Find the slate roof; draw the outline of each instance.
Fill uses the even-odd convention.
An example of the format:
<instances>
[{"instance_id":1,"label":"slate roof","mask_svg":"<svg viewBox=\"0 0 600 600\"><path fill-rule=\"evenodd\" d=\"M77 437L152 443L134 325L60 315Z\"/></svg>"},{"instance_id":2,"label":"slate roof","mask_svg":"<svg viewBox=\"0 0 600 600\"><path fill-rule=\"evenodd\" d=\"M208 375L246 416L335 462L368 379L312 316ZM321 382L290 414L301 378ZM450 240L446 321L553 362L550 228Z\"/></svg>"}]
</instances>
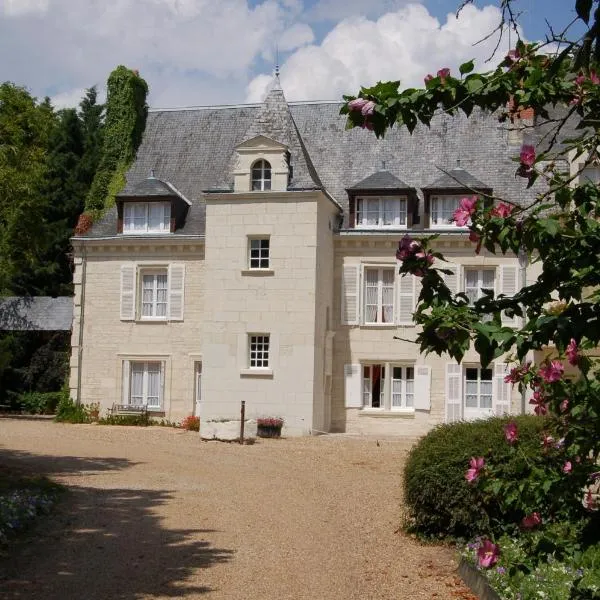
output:
<instances>
[{"instance_id":1,"label":"slate roof","mask_svg":"<svg viewBox=\"0 0 600 600\"><path fill-rule=\"evenodd\" d=\"M422 189L465 189L465 188L477 190L485 189L489 189L491 186L485 184L470 173L460 167L456 167L445 172L433 182Z\"/></svg>"},{"instance_id":2,"label":"slate roof","mask_svg":"<svg viewBox=\"0 0 600 600\"><path fill-rule=\"evenodd\" d=\"M441 114L433 117L430 128L419 124L412 135L404 128L393 128L380 140L372 132L359 128L346 130L346 118L339 114L340 102L309 102L287 103L279 86L274 84L264 104L150 111L144 136L135 162L127 175L126 194L147 177L153 168L157 178L170 183L191 202L185 225L172 235L203 235L205 226L204 195L208 189L232 190L235 147L249 138L262 133L288 146L293 175L289 190L323 187L342 207L347 225L348 189L380 170L383 162L389 174L415 190L421 200L422 190L445 178L441 169L454 172L458 158L465 172L458 179L472 187L492 188L495 195L519 203L529 202L541 188L540 182L527 191L521 178L515 179L516 165L512 158L518 156L521 145L508 135L508 127L488 113L476 109L468 119L463 115L452 116ZM87 233L85 237L115 237L117 216L114 207Z\"/></svg>"},{"instance_id":3,"label":"slate roof","mask_svg":"<svg viewBox=\"0 0 600 600\"><path fill-rule=\"evenodd\" d=\"M347 189L351 191L372 190L370 191L385 190L406 189L410 188L407 184L386 170L381 170L370 175Z\"/></svg>"},{"instance_id":4,"label":"slate roof","mask_svg":"<svg viewBox=\"0 0 600 600\"><path fill-rule=\"evenodd\" d=\"M125 198L128 197L182 197L178 190L170 183L157 178L153 175L131 186L127 186L124 190L117 194L117 197Z\"/></svg>"},{"instance_id":5,"label":"slate roof","mask_svg":"<svg viewBox=\"0 0 600 600\"><path fill-rule=\"evenodd\" d=\"M71 331L73 312L73 297L5 297L0 300L0 330L28 331Z\"/></svg>"}]
</instances>

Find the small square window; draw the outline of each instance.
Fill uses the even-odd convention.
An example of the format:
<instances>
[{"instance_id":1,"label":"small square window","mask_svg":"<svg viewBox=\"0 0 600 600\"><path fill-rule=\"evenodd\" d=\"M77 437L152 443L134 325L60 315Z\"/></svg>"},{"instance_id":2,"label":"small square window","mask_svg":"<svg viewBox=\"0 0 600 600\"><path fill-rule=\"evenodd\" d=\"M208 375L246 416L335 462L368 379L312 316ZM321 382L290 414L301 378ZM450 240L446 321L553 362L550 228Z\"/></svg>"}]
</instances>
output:
<instances>
[{"instance_id":1,"label":"small square window","mask_svg":"<svg viewBox=\"0 0 600 600\"><path fill-rule=\"evenodd\" d=\"M249 240L249 269L270 269L270 242L269 238L253 238Z\"/></svg>"},{"instance_id":2,"label":"small square window","mask_svg":"<svg viewBox=\"0 0 600 600\"><path fill-rule=\"evenodd\" d=\"M249 368L269 368L269 349L270 339L268 334L263 334L257 335L253 334L249 336Z\"/></svg>"}]
</instances>

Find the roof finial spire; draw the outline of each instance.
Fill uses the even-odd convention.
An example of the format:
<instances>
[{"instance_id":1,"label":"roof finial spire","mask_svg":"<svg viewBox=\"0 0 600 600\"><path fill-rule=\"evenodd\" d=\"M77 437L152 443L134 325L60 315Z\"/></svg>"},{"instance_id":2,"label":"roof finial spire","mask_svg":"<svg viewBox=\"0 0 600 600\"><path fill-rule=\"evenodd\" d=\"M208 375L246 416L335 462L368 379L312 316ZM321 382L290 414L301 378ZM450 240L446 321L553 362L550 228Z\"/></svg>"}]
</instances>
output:
<instances>
[{"instance_id":1,"label":"roof finial spire","mask_svg":"<svg viewBox=\"0 0 600 600\"><path fill-rule=\"evenodd\" d=\"M275 47L275 77L278 78L280 70L279 65L279 57L278 46L278 42L276 42Z\"/></svg>"}]
</instances>

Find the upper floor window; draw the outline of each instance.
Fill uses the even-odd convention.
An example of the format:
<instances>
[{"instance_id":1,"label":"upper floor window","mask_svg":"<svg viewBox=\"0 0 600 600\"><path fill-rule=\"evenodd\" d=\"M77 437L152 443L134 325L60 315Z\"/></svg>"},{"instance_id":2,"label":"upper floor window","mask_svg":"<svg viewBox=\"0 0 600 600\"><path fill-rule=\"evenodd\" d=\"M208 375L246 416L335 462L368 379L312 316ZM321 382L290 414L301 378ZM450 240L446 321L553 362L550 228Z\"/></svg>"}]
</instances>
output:
<instances>
[{"instance_id":1,"label":"upper floor window","mask_svg":"<svg viewBox=\"0 0 600 600\"><path fill-rule=\"evenodd\" d=\"M124 202L123 219L123 232L131 234L144 233L166 233L170 232L171 203L167 202Z\"/></svg>"},{"instance_id":2,"label":"upper floor window","mask_svg":"<svg viewBox=\"0 0 600 600\"><path fill-rule=\"evenodd\" d=\"M363 318L365 324L392 324L394 321L394 287L395 276L393 268L365 268L364 273L364 305L363 303L364 313Z\"/></svg>"},{"instance_id":3,"label":"upper floor window","mask_svg":"<svg viewBox=\"0 0 600 600\"><path fill-rule=\"evenodd\" d=\"M449 195L445 196L432 196L430 200L431 224L431 228L442 228L456 226L453 219L453 216L459 205L462 196L456 195Z\"/></svg>"},{"instance_id":4,"label":"upper floor window","mask_svg":"<svg viewBox=\"0 0 600 600\"><path fill-rule=\"evenodd\" d=\"M253 164L251 173L252 177L252 191L264 191L271 190L271 166L269 162L263 159L260 159Z\"/></svg>"},{"instance_id":5,"label":"upper floor window","mask_svg":"<svg viewBox=\"0 0 600 600\"><path fill-rule=\"evenodd\" d=\"M494 292L495 284L495 269L474 269L468 268L463 272L465 273L464 284L465 293L471 304L473 304L484 296L484 290Z\"/></svg>"},{"instance_id":6,"label":"upper floor window","mask_svg":"<svg viewBox=\"0 0 600 600\"><path fill-rule=\"evenodd\" d=\"M168 270L165 268L154 271L141 271L141 319L167 319L168 285Z\"/></svg>"},{"instance_id":7,"label":"upper floor window","mask_svg":"<svg viewBox=\"0 0 600 600\"><path fill-rule=\"evenodd\" d=\"M253 270L256 269L269 269L270 265L270 241L268 237L263 238L249 238L249 268Z\"/></svg>"},{"instance_id":8,"label":"upper floor window","mask_svg":"<svg viewBox=\"0 0 600 600\"><path fill-rule=\"evenodd\" d=\"M356 228L362 228L373 227L371 228L390 227L404 228L407 224L407 202L406 198L402 198L380 197L381 198L358 198L356 212Z\"/></svg>"}]
</instances>

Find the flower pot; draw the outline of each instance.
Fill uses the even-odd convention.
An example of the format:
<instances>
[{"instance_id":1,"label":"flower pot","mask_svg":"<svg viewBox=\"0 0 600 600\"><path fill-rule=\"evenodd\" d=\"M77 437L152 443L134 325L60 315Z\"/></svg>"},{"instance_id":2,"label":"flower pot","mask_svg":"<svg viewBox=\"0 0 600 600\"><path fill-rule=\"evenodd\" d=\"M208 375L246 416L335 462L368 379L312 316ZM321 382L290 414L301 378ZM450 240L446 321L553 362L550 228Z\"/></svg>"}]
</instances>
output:
<instances>
[{"instance_id":1,"label":"flower pot","mask_svg":"<svg viewBox=\"0 0 600 600\"><path fill-rule=\"evenodd\" d=\"M281 432L282 426L257 425L257 436L264 438L277 438L281 437Z\"/></svg>"}]
</instances>

